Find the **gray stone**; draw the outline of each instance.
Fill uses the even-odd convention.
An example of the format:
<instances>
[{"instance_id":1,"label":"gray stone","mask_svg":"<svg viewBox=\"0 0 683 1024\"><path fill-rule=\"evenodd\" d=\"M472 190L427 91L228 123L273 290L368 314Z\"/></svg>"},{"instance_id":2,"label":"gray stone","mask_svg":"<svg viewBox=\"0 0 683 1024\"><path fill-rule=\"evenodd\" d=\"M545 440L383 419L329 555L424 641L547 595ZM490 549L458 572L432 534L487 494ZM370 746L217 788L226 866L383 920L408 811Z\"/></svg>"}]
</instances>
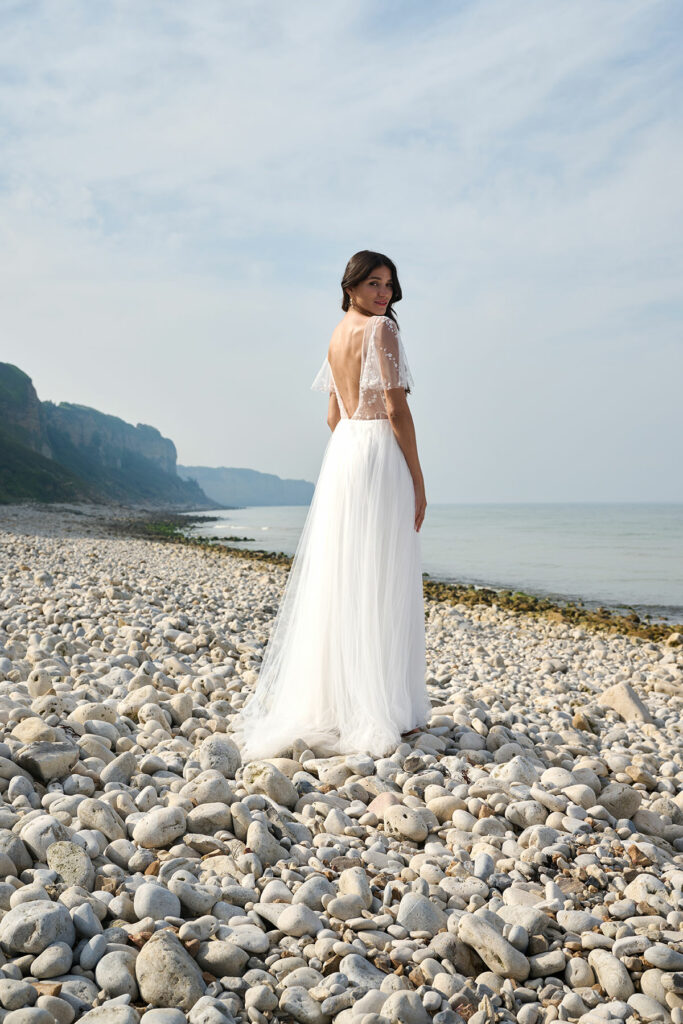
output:
<instances>
[{"instance_id":1,"label":"gray stone","mask_svg":"<svg viewBox=\"0 0 683 1024\"><path fill-rule=\"evenodd\" d=\"M598 796L596 802L603 807L616 819L630 819L640 807L642 800L642 793L628 784L614 782L606 786Z\"/></svg>"},{"instance_id":2,"label":"gray stone","mask_svg":"<svg viewBox=\"0 0 683 1024\"><path fill-rule=\"evenodd\" d=\"M530 965L526 956L514 947L495 929L480 917L466 913L459 921L458 932L460 939L474 949L491 971L502 977L507 977L522 981L529 977Z\"/></svg>"},{"instance_id":3,"label":"gray stone","mask_svg":"<svg viewBox=\"0 0 683 1024\"><path fill-rule=\"evenodd\" d=\"M269 941L267 936L261 929L256 926L245 925L235 928L229 937L229 941L243 949L251 955L261 955L269 951Z\"/></svg>"},{"instance_id":4,"label":"gray stone","mask_svg":"<svg viewBox=\"0 0 683 1024\"><path fill-rule=\"evenodd\" d=\"M72 947L75 937L75 930L70 916L64 904L40 901L24 904L9 911L0 922L0 945L4 951L11 953L23 953L40 954L50 945L61 941Z\"/></svg>"},{"instance_id":5,"label":"gray stone","mask_svg":"<svg viewBox=\"0 0 683 1024\"><path fill-rule=\"evenodd\" d=\"M331 882L322 875L315 874L306 879L299 887L294 894L291 901L294 904L303 903L313 910L323 910L322 899L324 895L335 895L335 889ZM342 878L347 872L342 872L339 881L339 892L351 891L343 888ZM363 869L350 868L346 870L354 871Z\"/></svg>"},{"instance_id":6,"label":"gray stone","mask_svg":"<svg viewBox=\"0 0 683 1024\"><path fill-rule=\"evenodd\" d=\"M25 870L30 869L33 863L31 856L25 844L19 836L7 830L0 829L0 852L10 858L16 869L14 873L18 876Z\"/></svg>"},{"instance_id":7,"label":"gray stone","mask_svg":"<svg viewBox=\"0 0 683 1024\"><path fill-rule=\"evenodd\" d=\"M308 934L315 935L323 926L317 914L304 904L286 906L279 918L277 927L287 935L298 937Z\"/></svg>"},{"instance_id":8,"label":"gray stone","mask_svg":"<svg viewBox=\"0 0 683 1024\"><path fill-rule=\"evenodd\" d=\"M47 849L56 842L70 839L69 832L59 820L48 814L40 814L27 822L21 829L21 839L35 859L46 863Z\"/></svg>"},{"instance_id":9,"label":"gray stone","mask_svg":"<svg viewBox=\"0 0 683 1024\"><path fill-rule=\"evenodd\" d=\"M104 836L112 842L118 839L127 839L125 828L120 818L107 803L101 800L86 798L78 804L78 817L83 827L100 831Z\"/></svg>"},{"instance_id":10,"label":"gray stone","mask_svg":"<svg viewBox=\"0 0 683 1024\"><path fill-rule=\"evenodd\" d=\"M209 914L220 897L221 891L219 887L199 883L195 881L190 882L182 878L179 871L169 881L169 890L179 898L183 906L194 916Z\"/></svg>"},{"instance_id":11,"label":"gray stone","mask_svg":"<svg viewBox=\"0 0 683 1024\"><path fill-rule=\"evenodd\" d=\"M397 914L396 921L409 931L425 931L433 935L446 926L447 918L443 911L426 897L419 893L409 892L402 897Z\"/></svg>"},{"instance_id":12,"label":"gray stone","mask_svg":"<svg viewBox=\"0 0 683 1024\"><path fill-rule=\"evenodd\" d=\"M67 885L76 885L91 891L94 883L95 872L90 858L83 848L70 841L62 841L51 844L47 851L47 863L50 868L58 873L62 881Z\"/></svg>"},{"instance_id":13,"label":"gray stone","mask_svg":"<svg viewBox=\"0 0 683 1024\"><path fill-rule=\"evenodd\" d=\"M648 996L641 993L633 993L628 999L628 1005L638 1014L639 1018L645 1021L656 1021L669 1022L671 1019L670 1011L655 1000Z\"/></svg>"},{"instance_id":14,"label":"gray stone","mask_svg":"<svg viewBox=\"0 0 683 1024\"><path fill-rule=\"evenodd\" d=\"M204 993L206 987L199 967L185 949L174 933L166 928L154 933L142 948L136 960L136 977L142 998L153 1007L177 1007L183 1010L189 1010Z\"/></svg>"},{"instance_id":15,"label":"gray stone","mask_svg":"<svg viewBox=\"0 0 683 1024\"><path fill-rule=\"evenodd\" d=\"M73 955L71 946L63 942L55 942L49 946L32 961L30 969L31 975L37 979L42 980L65 974L72 968Z\"/></svg>"},{"instance_id":16,"label":"gray stone","mask_svg":"<svg viewBox=\"0 0 683 1024\"><path fill-rule=\"evenodd\" d=\"M3 1024L38 1024L54 1024L55 1018L44 1008L37 1006L28 1006L20 1009L8 1012L4 1017Z\"/></svg>"},{"instance_id":17,"label":"gray stone","mask_svg":"<svg viewBox=\"0 0 683 1024\"><path fill-rule=\"evenodd\" d=\"M246 844L259 859L264 866L268 866L288 857L288 852L281 846L262 821L254 819L249 826L247 831Z\"/></svg>"},{"instance_id":18,"label":"gray stone","mask_svg":"<svg viewBox=\"0 0 683 1024\"><path fill-rule=\"evenodd\" d=\"M126 751L115 758L104 767L100 772L100 780L103 785L111 782L128 784L137 770L137 763L135 755L131 751Z\"/></svg>"},{"instance_id":19,"label":"gray stone","mask_svg":"<svg viewBox=\"0 0 683 1024\"><path fill-rule=\"evenodd\" d=\"M145 1012L140 1019L140 1024L185 1024L187 1018L185 1014L180 1010L172 1008L155 1008Z\"/></svg>"},{"instance_id":20,"label":"gray stone","mask_svg":"<svg viewBox=\"0 0 683 1024\"><path fill-rule=\"evenodd\" d=\"M359 865L342 870L338 880L338 891L340 895L354 895L359 897L365 909L369 909L373 898L367 874L364 868ZM322 906L315 907L308 903L311 909L322 909Z\"/></svg>"},{"instance_id":21,"label":"gray stone","mask_svg":"<svg viewBox=\"0 0 683 1024\"><path fill-rule=\"evenodd\" d=\"M135 974L136 953L132 950L128 951L118 950L106 954L97 964L95 975L97 983L108 997L115 997L129 995L133 1001L138 997L138 986Z\"/></svg>"},{"instance_id":22,"label":"gray stone","mask_svg":"<svg viewBox=\"0 0 683 1024\"><path fill-rule=\"evenodd\" d=\"M263 984L253 985L245 992L245 1006L247 1010L252 1007L263 1013L274 1010L278 1005L278 999L273 990L269 985Z\"/></svg>"},{"instance_id":23,"label":"gray stone","mask_svg":"<svg viewBox=\"0 0 683 1024\"><path fill-rule=\"evenodd\" d=\"M576 910L562 910L557 912L557 923L566 931L578 934L591 930L600 926L602 922L600 918L586 911Z\"/></svg>"},{"instance_id":24,"label":"gray stone","mask_svg":"<svg viewBox=\"0 0 683 1024\"><path fill-rule=\"evenodd\" d=\"M80 966L85 970L92 970L104 955L107 949L108 941L107 937L103 934L98 934L87 940L80 952Z\"/></svg>"},{"instance_id":25,"label":"gray stone","mask_svg":"<svg viewBox=\"0 0 683 1024\"><path fill-rule=\"evenodd\" d=\"M257 761L249 764L244 768L242 780L248 793L263 793L276 803L291 809L295 806L299 798L299 794L289 778L273 765L265 761Z\"/></svg>"},{"instance_id":26,"label":"gray stone","mask_svg":"<svg viewBox=\"0 0 683 1024\"><path fill-rule=\"evenodd\" d=\"M299 986L286 987L282 994L279 1003L280 1009L290 1016L300 1024L326 1024L329 1019L322 1011L320 1005L308 992L305 987Z\"/></svg>"},{"instance_id":27,"label":"gray stone","mask_svg":"<svg viewBox=\"0 0 683 1024\"><path fill-rule=\"evenodd\" d=\"M59 1024L71 1024L75 1018L75 1009L65 1000L54 996L44 995L40 995L37 1000L36 1007L44 1010L51 1015L52 1019L51 1024L55 1021Z\"/></svg>"},{"instance_id":28,"label":"gray stone","mask_svg":"<svg viewBox=\"0 0 683 1024\"><path fill-rule=\"evenodd\" d=\"M624 964L606 950L600 949L594 949L589 952L588 960L596 975L600 984L609 998L627 1001L634 991L634 985Z\"/></svg>"},{"instance_id":29,"label":"gray stone","mask_svg":"<svg viewBox=\"0 0 683 1024\"><path fill-rule=\"evenodd\" d=\"M167 917L180 917L181 907L180 900L177 895L171 892L163 885L151 882L145 882L136 889L134 896L134 908L136 916L140 920L146 917L152 917L156 922Z\"/></svg>"},{"instance_id":30,"label":"gray stone","mask_svg":"<svg viewBox=\"0 0 683 1024\"><path fill-rule=\"evenodd\" d=\"M241 948L227 940L215 940L201 943L196 955L197 962L202 969L218 977L229 976L240 976L249 958L249 954Z\"/></svg>"},{"instance_id":31,"label":"gray stone","mask_svg":"<svg viewBox=\"0 0 683 1024\"><path fill-rule=\"evenodd\" d=\"M531 977L546 977L550 975L559 977L565 969L566 963L566 958L562 949L556 949L543 952L529 957Z\"/></svg>"},{"instance_id":32,"label":"gray stone","mask_svg":"<svg viewBox=\"0 0 683 1024\"><path fill-rule=\"evenodd\" d=\"M94 1005L98 997L98 989L96 984L88 978L81 976L68 974L58 976L49 981L60 984L61 988L59 995L60 999L69 1003L78 1016L85 1011L90 1010Z\"/></svg>"},{"instance_id":33,"label":"gray stone","mask_svg":"<svg viewBox=\"0 0 683 1024\"><path fill-rule=\"evenodd\" d=\"M391 992L381 1007L381 1016L390 1020L392 1024L430 1024L431 1018L425 1009L421 999L417 992L407 990Z\"/></svg>"},{"instance_id":34,"label":"gray stone","mask_svg":"<svg viewBox=\"0 0 683 1024\"><path fill-rule=\"evenodd\" d=\"M341 959L338 969L349 981L351 985L368 990L379 987L387 975L377 968L362 956L358 954L348 954Z\"/></svg>"},{"instance_id":35,"label":"gray stone","mask_svg":"<svg viewBox=\"0 0 683 1024\"><path fill-rule=\"evenodd\" d=\"M87 939L89 939L102 932L103 928L98 918L95 914L92 906L87 902L75 907L71 912L71 918L78 935Z\"/></svg>"},{"instance_id":36,"label":"gray stone","mask_svg":"<svg viewBox=\"0 0 683 1024\"><path fill-rule=\"evenodd\" d=\"M384 815L385 829L388 834L407 839L419 843L425 840L428 834L428 829L423 819L417 811L412 808L400 804L388 807Z\"/></svg>"},{"instance_id":37,"label":"gray stone","mask_svg":"<svg viewBox=\"0 0 683 1024\"><path fill-rule=\"evenodd\" d=\"M624 721L637 721L651 724L653 720L647 707L629 683L620 682L605 690L598 698L598 703L611 708L617 712Z\"/></svg>"},{"instance_id":38,"label":"gray stone","mask_svg":"<svg viewBox=\"0 0 683 1024\"><path fill-rule=\"evenodd\" d=\"M3 978L0 978L0 1005L6 1010L17 1010L35 1003L37 996L36 990L29 984L23 981Z\"/></svg>"},{"instance_id":39,"label":"gray stone","mask_svg":"<svg viewBox=\"0 0 683 1024\"><path fill-rule=\"evenodd\" d=\"M571 989L591 987L595 982L595 978L594 973L587 961L580 956L570 958L566 965L564 976L566 983Z\"/></svg>"},{"instance_id":40,"label":"gray stone","mask_svg":"<svg viewBox=\"0 0 683 1024\"><path fill-rule=\"evenodd\" d=\"M234 779L237 771L241 764L241 755L238 747L230 738L222 734L216 734L203 740L198 752L200 765L203 770L214 770L219 772L227 778Z\"/></svg>"},{"instance_id":41,"label":"gray stone","mask_svg":"<svg viewBox=\"0 0 683 1024\"><path fill-rule=\"evenodd\" d=\"M646 949L642 954L643 959L652 966L667 971L683 971L683 953L679 952L663 943L655 943Z\"/></svg>"},{"instance_id":42,"label":"gray stone","mask_svg":"<svg viewBox=\"0 0 683 1024\"><path fill-rule=\"evenodd\" d=\"M231 828L232 819L230 808L223 803L217 802L201 804L190 811L187 816L187 828L191 832L203 835L211 835L220 830L227 830Z\"/></svg>"},{"instance_id":43,"label":"gray stone","mask_svg":"<svg viewBox=\"0 0 683 1024\"><path fill-rule=\"evenodd\" d=\"M68 775L78 760L80 751L76 745L68 742L51 742L44 741L29 744L20 748L15 755L16 763L34 777L45 783Z\"/></svg>"},{"instance_id":44,"label":"gray stone","mask_svg":"<svg viewBox=\"0 0 683 1024\"><path fill-rule=\"evenodd\" d=\"M79 1024L86 1021L86 1024L139 1024L140 1018L139 1013L131 1006L118 1004L105 1004L89 1011L79 1019Z\"/></svg>"},{"instance_id":45,"label":"gray stone","mask_svg":"<svg viewBox=\"0 0 683 1024\"><path fill-rule=\"evenodd\" d=\"M133 832L133 841L146 849L162 849L172 844L173 841L183 835L186 830L186 813L182 808L174 806L170 807L160 807L146 813L135 825Z\"/></svg>"}]
</instances>

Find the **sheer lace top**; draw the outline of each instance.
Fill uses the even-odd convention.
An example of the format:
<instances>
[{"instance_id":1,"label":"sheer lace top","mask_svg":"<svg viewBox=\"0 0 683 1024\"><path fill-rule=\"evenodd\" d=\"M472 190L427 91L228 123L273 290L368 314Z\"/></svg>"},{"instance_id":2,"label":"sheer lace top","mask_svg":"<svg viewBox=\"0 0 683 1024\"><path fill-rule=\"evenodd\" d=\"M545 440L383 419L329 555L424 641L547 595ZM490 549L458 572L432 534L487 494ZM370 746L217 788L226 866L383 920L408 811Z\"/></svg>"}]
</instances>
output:
<instances>
[{"instance_id":1,"label":"sheer lace top","mask_svg":"<svg viewBox=\"0 0 683 1024\"><path fill-rule=\"evenodd\" d=\"M311 384L311 389L335 393L342 419L387 419L385 389L401 387L408 392L412 391L413 381L398 329L393 320L386 316L371 316L365 326L362 344L358 404L350 418L334 380L328 356Z\"/></svg>"}]
</instances>

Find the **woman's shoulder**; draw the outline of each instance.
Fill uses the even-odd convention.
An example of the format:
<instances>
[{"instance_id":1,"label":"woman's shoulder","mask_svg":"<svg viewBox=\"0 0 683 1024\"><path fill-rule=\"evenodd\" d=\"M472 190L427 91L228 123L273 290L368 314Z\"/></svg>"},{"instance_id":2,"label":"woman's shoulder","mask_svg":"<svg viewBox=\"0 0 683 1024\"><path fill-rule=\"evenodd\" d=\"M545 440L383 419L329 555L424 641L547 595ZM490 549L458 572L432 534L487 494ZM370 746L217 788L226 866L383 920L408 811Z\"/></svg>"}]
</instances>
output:
<instances>
[{"instance_id":1,"label":"woman's shoulder","mask_svg":"<svg viewBox=\"0 0 683 1024\"><path fill-rule=\"evenodd\" d=\"M377 322L374 329L379 331L384 334L389 333L395 335L399 335L399 330L398 325L394 319L386 315L377 315L372 318Z\"/></svg>"}]
</instances>

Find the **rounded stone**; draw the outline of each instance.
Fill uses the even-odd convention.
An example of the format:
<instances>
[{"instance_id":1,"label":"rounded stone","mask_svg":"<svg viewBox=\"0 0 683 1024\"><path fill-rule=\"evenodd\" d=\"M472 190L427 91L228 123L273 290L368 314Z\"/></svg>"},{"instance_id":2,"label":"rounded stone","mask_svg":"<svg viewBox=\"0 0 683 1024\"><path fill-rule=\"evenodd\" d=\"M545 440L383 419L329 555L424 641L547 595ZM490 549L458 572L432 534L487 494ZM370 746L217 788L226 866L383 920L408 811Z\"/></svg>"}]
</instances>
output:
<instances>
[{"instance_id":1,"label":"rounded stone","mask_svg":"<svg viewBox=\"0 0 683 1024\"><path fill-rule=\"evenodd\" d=\"M95 874L94 868L88 855L83 848L70 841L62 841L51 844L47 851L47 861L48 867L57 872L63 882L67 885L75 885L92 892Z\"/></svg>"},{"instance_id":2,"label":"rounded stone","mask_svg":"<svg viewBox=\"0 0 683 1024\"><path fill-rule=\"evenodd\" d=\"M96 966L95 975L97 983L109 998L128 995L134 1000L138 998L138 986L135 973L136 952L119 950L108 953L100 959Z\"/></svg>"},{"instance_id":3,"label":"rounded stone","mask_svg":"<svg viewBox=\"0 0 683 1024\"><path fill-rule=\"evenodd\" d=\"M416 892L408 892L401 899L396 918L396 922L404 927L409 931L423 931L428 932L433 936L446 926L447 919L445 913L425 896Z\"/></svg>"},{"instance_id":4,"label":"rounded stone","mask_svg":"<svg viewBox=\"0 0 683 1024\"><path fill-rule=\"evenodd\" d=\"M626 1002L634 992L634 985L624 964L609 952L601 949L595 949L590 951L588 958L590 965L594 970L600 984L609 998Z\"/></svg>"},{"instance_id":5,"label":"rounded stone","mask_svg":"<svg viewBox=\"0 0 683 1024\"><path fill-rule=\"evenodd\" d=\"M63 942L56 942L49 946L33 960L30 969L32 977L41 980L49 979L59 975L66 974L71 968L73 960L73 954L71 946Z\"/></svg>"},{"instance_id":6,"label":"rounded stone","mask_svg":"<svg viewBox=\"0 0 683 1024\"><path fill-rule=\"evenodd\" d=\"M665 971L674 971L679 972L683 971L683 953L677 951L671 947L663 943L655 943L650 946L642 953L642 957L647 963L653 967L659 968Z\"/></svg>"},{"instance_id":7,"label":"rounded stone","mask_svg":"<svg viewBox=\"0 0 683 1024\"><path fill-rule=\"evenodd\" d=\"M79 1023L84 1022L87 1024L139 1024L139 1015L133 1006L109 1003L91 1010L79 1019Z\"/></svg>"},{"instance_id":8,"label":"rounded stone","mask_svg":"<svg viewBox=\"0 0 683 1024\"><path fill-rule=\"evenodd\" d=\"M642 804L642 795L640 791L627 784L614 782L606 786L596 799L597 803L603 807L616 819L631 819Z\"/></svg>"},{"instance_id":9,"label":"rounded stone","mask_svg":"<svg viewBox=\"0 0 683 1024\"><path fill-rule=\"evenodd\" d=\"M140 1019L140 1024L185 1024L187 1019L185 1014L181 1010L173 1008L155 1008L145 1012Z\"/></svg>"},{"instance_id":10,"label":"rounded stone","mask_svg":"<svg viewBox=\"0 0 683 1024\"><path fill-rule=\"evenodd\" d=\"M171 892L164 886L158 883L146 882L137 888L134 895L134 910L138 921L146 917L151 917L156 921L169 917L180 917L181 903L177 895Z\"/></svg>"},{"instance_id":11,"label":"rounded stone","mask_svg":"<svg viewBox=\"0 0 683 1024\"><path fill-rule=\"evenodd\" d=\"M529 976L530 966L528 958L513 946L493 927L482 918L466 913L459 921L458 932L460 939L475 950L491 971L500 976L523 981Z\"/></svg>"},{"instance_id":12,"label":"rounded stone","mask_svg":"<svg viewBox=\"0 0 683 1024\"><path fill-rule=\"evenodd\" d=\"M74 925L64 904L39 901L21 905L9 911L0 922L0 945L6 952L39 954L55 943L60 941L72 947L75 937Z\"/></svg>"},{"instance_id":13,"label":"rounded stone","mask_svg":"<svg viewBox=\"0 0 683 1024\"><path fill-rule=\"evenodd\" d=\"M241 756L238 746L228 737L218 733L203 740L198 752L200 765L203 770L216 770L229 779L234 779L237 771L241 764Z\"/></svg>"},{"instance_id":14,"label":"rounded stone","mask_svg":"<svg viewBox=\"0 0 683 1024\"><path fill-rule=\"evenodd\" d=\"M36 991L33 986L23 981L6 978L0 978L0 1006L8 1011L18 1010L24 1007L33 1005L36 1001L37 995Z\"/></svg>"},{"instance_id":15,"label":"rounded stone","mask_svg":"<svg viewBox=\"0 0 683 1024\"><path fill-rule=\"evenodd\" d=\"M163 849L186 832L186 812L180 807L160 807L146 813L135 825L133 832L133 841L146 849Z\"/></svg>"},{"instance_id":16,"label":"rounded stone","mask_svg":"<svg viewBox=\"0 0 683 1024\"><path fill-rule=\"evenodd\" d=\"M201 943L196 955L197 962L202 969L218 977L229 976L237 977L241 975L249 958L248 953L228 940L215 940Z\"/></svg>"},{"instance_id":17,"label":"rounded stone","mask_svg":"<svg viewBox=\"0 0 683 1024\"><path fill-rule=\"evenodd\" d=\"M428 828L420 814L412 808L401 805L394 805L387 808L384 816L385 828L390 835L399 836L418 843L424 841L428 834Z\"/></svg>"},{"instance_id":18,"label":"rounded stone","mask_svg":"<svg viewBox=\"0 0 683 1024\"><path fill-rule=\"evenodd\" d=\"M392 992L383 1003L381 1010L381 1016L390 1020L392 1024L430 1024L431 1018L427 1012L418 993L413 991L404 990Z\"/></svg>"},{"instance_id":19,"label":"rounded stone","mask_svg":"<svg viewBox=\"0 0 683 1024\"><path fill-rule=\"evenodd\" d=\"M263 793L276 803L289 808L293 808L299 799L299 794L289 778L275 766L265 761L257 761L251 763L244 768L242 780L248 793Z\"/></svg>"},{"instance_id":20,"label":"rounded stone","mask_svg":"<svg viewBox=\"0 0 683 1024\"><path fill-rule=\"evenodd\" d=\"M287 905L278 919L277 927L286 934L295 937L299 937L307 934L314 935L323 928L322 924L317 914L304 904Z\"/></svg>"},{"instance_id":21,"label":"rounded stone","mask_svg":"<svg viewBox=\"0 0 683 1024\"><path fill-rule=\"evenodd\" d=\"M182 1010L190 1010L205 991L206 986L199 967L172 931L165 928L153 934L142 948L136 959L135 972L142 999L153 1007L176 1007Z\"/></svg>"}]
</instances>

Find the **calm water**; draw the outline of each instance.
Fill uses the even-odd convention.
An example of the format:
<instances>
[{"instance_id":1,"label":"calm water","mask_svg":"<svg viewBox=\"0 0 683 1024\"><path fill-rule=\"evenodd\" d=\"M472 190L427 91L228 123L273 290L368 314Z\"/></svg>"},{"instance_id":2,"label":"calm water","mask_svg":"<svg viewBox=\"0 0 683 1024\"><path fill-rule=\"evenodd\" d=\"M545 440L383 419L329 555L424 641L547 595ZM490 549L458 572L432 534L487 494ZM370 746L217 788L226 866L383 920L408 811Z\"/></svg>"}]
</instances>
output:
<instances>
[{"instance_id":1,"label":"calm water","mask_svg":"<svg viewBox=\"0 0 683 1024\"><path fill-rule=\"evenodd\" d=\"M683 504L573 504L430 504L421 532L423 571L436 579L524 591L557 599L583 600L586 606L633 607L640 615L649 614L654 618L683 623ZM211 536L239 535L253 538L234 546L294 554L309 507L305 506L253 507L207 513L221 518L198 529L196 533Z\"/></svg>"}]
</instances>

